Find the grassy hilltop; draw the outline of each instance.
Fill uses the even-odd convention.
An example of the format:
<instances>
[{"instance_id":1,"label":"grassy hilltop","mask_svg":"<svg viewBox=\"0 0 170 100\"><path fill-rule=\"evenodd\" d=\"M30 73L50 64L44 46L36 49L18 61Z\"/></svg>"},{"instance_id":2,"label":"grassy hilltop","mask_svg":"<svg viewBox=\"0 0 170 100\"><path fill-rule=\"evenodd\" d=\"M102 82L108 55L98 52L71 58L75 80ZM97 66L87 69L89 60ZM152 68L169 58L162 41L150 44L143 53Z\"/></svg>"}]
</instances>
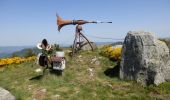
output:
<instances>
[{"instance_id":1,"label":"grassy hilltop","mask_svg":"<svg viewBox=\"0 0 170 100\"><path fill-rule=\"evenodd\" d=\"M65 50L66 54L66 68L64 71L62 76L57 75L55 72L51 72L47 69L43 77L33 71L40 66L33 62L28 62L16 65L17 64L4 66L0 70L0 86L8 90L15 96L17 100L34 100L32 99L41 100L166 100L170 99L170 82L165 83L158 86L157 87L152 85L147 87L143 87L136 83L131 81L130 82L124 81L119 80L117 75L116 68L113 70L114 67L118 67L116 62L111 61L107 58L101 56L97 50L93 52L89 51L86 51L78 53L75 58L71 59L68 55L67 50ZM39 76L32 80L28 80L36 76Z\"/></svg>"}]
</instances>

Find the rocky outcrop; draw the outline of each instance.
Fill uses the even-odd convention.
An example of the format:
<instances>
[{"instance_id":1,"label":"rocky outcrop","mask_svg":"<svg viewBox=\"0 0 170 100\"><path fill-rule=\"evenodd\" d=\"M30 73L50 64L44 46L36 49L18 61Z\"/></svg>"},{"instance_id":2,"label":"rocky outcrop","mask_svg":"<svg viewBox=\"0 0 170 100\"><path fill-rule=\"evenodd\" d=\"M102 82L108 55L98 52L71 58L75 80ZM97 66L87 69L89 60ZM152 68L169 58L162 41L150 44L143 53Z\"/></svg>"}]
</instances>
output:
<instances>
[{"instance_id":1,"label":"rocky outcrop","mask_svg":"<svg viewBox=\"0 0 170 100\"><path fill-rule=\"evenodd\" d=\"M166 81L170 80L170 60L169 50L166 44L163 42L155 38L156 37L152 34L147 32L133 32L129 31L125 39L123 44L122 57L121 65L120 70L120 79L127 80L134 80L143 85L155 84L158 85Z\"/></svg>"},{"instance_id":2,"label":"rocky outcrop","mask_svg":"<svg viewBox=\"0 0 170 100\"><path fill-rule=\"evenodd\" d=\"M15 97L8 91L0 87L0 100L15 100Z\"/></svg>"}]
</instances>

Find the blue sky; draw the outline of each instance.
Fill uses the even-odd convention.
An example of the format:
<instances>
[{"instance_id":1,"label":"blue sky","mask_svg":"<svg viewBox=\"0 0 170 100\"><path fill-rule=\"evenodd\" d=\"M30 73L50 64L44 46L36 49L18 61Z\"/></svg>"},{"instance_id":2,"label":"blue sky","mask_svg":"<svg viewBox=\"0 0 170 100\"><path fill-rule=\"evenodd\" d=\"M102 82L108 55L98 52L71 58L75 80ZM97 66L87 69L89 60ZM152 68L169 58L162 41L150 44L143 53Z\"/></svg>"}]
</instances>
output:
<instances>
[{"instance_id":1,"label":"blue sky","mask_svg":"<svg viewBox=\"0 0 170 100\"><path fill-rule=\"evenodd\" d=\"M62 44L72 44L74 38L75 32L75 26L71 25L63 27L60 32L57 31L56 18L56 11L64 19L79 19L99 21L112 21L112 24L87 24L83 25L84 33L91 41L103 42L107 42L116 41L114 39L121 39L125 37L128 31L145 31L154 33L158 37L170 37L170 0L0 0L0 46L12 46L31 45L35 45L39 42L45 37L51 44L55 43ZM112 39L101 39L95 37L112 38Z\"/></svg>"}]
</instances>

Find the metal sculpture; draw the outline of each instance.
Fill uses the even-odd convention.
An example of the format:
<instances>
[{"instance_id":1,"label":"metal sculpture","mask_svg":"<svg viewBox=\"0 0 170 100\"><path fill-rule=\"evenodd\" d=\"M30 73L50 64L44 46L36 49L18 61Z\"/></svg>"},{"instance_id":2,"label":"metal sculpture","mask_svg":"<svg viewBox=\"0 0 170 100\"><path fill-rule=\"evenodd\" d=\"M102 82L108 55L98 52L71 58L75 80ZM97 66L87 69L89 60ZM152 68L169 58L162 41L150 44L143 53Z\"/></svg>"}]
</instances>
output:
<instances>
[{"instance_id":1,"label":"metal sculpture","mask_svg":"<svg viewBox=\"0 0 170 100\"><path fill-rule=\"evenodd\" d=\"M90 46L93 52L93 47L91 43L87 38L81 31L82 31L82 27L81 25L89 23L113 23L111 22L107 22L93 21L78 20L63 20L59 15L55 15L57 16L57 20L58 30L59 32L63 26L68 25L76 25L75 37L72 47L72 56L74 56L77 51L80 50L83 45L84 40L88 41L87 42Z\"/></svg>"}]
</instances>

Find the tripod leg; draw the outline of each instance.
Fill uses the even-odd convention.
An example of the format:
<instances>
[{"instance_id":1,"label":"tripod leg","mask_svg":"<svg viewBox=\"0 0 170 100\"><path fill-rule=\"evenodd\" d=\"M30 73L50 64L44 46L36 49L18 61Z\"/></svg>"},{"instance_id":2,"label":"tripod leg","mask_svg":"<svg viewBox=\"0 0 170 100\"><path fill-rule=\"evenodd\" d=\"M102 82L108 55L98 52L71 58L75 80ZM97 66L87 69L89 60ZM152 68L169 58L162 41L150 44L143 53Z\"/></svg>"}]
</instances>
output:
<instances>
[{"instance_id":1,"label":"tripod leg","mask_svg":"<svg viewBox=\"0 0 170 100\"><path fill-rule=\"evenodd\" d=\"M91 43L89 41L85 36L85 34L84 36L81 32L80 35L82 35L87 41L91 47L92 51L94 50Z\"/></svg>"},{"instance_id":2,"label":"tripod leg","mask_svg":"<svg viewBox=\"0 0 170 100\"><path fill-rule=\"evenodd\" d=\"M76 33L74 41L72 48L72 57L73 57L76 51L77 41L77 35L79 34Z\"/></svg>"}]
</instances>

